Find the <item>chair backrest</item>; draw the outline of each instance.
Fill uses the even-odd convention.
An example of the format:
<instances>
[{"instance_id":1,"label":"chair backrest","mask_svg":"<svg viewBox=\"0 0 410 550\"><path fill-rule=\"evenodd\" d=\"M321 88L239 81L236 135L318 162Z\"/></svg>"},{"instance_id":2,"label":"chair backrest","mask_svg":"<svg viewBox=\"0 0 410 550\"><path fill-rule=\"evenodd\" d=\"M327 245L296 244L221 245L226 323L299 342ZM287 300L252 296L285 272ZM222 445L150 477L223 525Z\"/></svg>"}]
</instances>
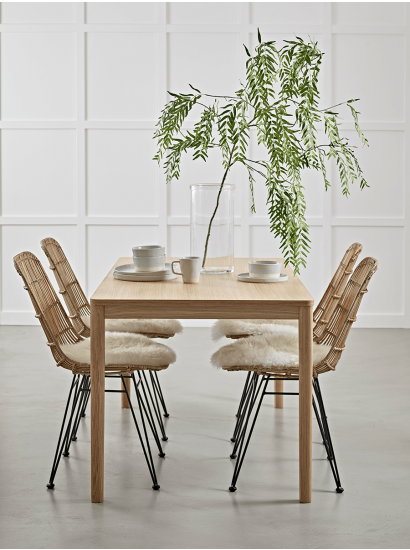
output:
<instances>
[{"instance_id":1,"label":"chair backrest","mask_svg":"<svg viewBox=\"0 0 410 550\"><path fill-rule=\"evenodd\" d=\"M15 268L24 281L24 287L28 292L34 307L36 314L46 334L47 340L57 364L71 369L73 362L70 363L60 349L60 345L67 344L73 344L82 340L82 339L75 331L55 291L40 262L36 256L29 252L22 252L13 258Z\"/></svg>"},{"instance_id":2,"label":"chair backrest","mask_svg":"<svg viewBox=\"0 0 410 550\"><path fill-rule=\"evenodd\" d=\"M326 326L334 311L352 273L353 269L358 257L362 250L362 245L359 243L354 243L347 249L331 281L322 298L316 308L313 314L313 319L316 324L313 331L315 337L318 338L324 333Z\"/></svg>"},{"instance_id":3,"label":"chair backrest","mask_svg":"<svg viewBox=\"0 0 410 550\"><path fill-rule=\"evenodd\" d=\"M335 369L345 347L347 337L350 331L352 324L357 320L357 313L364 295L368 291L367 288L370 280L378 268L378 261L370 256L361 261L354 271L346 286L342 295L336 306L330 319L325 328L323 334L319 337L314 337L314 341L320 344L330 345L331 349L327 355L315 368L316 374Z\"/></svg>"},{"instance_id":4,"label":"chair backrest","mask_svg":"<svg viewBox=\"0 0 410 550\"><path fill-rule=\"evenodd\" d=\"M50 267L54 274L61 293L62 294L69 313L69 317L78 333L85 337L90 337L90 329L81 321L81 316L89 316L91 312L89 303L59 243L54 238L46 238L41 241L41 246L49 261Z\"/></svg>"}]
</instances>

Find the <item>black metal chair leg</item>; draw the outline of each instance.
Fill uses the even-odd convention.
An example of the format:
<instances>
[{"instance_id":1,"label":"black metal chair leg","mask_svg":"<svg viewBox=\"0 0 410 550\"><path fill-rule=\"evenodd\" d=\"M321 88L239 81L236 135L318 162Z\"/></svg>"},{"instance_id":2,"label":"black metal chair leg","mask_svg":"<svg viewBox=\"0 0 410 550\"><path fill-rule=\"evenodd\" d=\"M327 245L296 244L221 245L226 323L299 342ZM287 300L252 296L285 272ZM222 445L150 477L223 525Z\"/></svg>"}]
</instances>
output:
<instances>
[{"instance_id":1,"label":"black metal chair leg","mask_svg":"<svg viewBox=\"0 0 410 550\"><path fill-rule=\"evenodd\" d=\"M238 452L238 457L236 462L231 484L229 488L229 492L235 492L237 489L236 485L243 463L249 444L260 409L263 399L265 395L266 387L269 381L269 376L265 378L262 376L257 389L255 384L252 391L252 405L247 412L247 416L241 436L241 441ZM260 392L260 397L246 441L244 446L246 432L251 415L258 397ZM263 383L264 383L263 390L261 391Z\"/></svg>"},{"instance_id":2,"label":"black metal chair leg","mask_svg":"<svg viewBox=\"0 0 410 550\"><path fill-rule=\"evenodd\" d=\"M315 414L320 432L322 437L322 441L325 446L325 435L321 420L320 414L318 410L314 396L312 396L312 403Z\"/></svg>"},{"instance_id":3,"label":"black metal chair leg","mask_svg":"<svg viewBox=\"0 0 410 550\"><path fill-rule=\"evenodd\" d=\"M86 389L88 390L86 394L86 398L84 403L83 408L81 412L81 416L83 419L86 415L86 409L89 401L90 395L90 390L91 382L89 374L87 377L88 379L87 383L87 387Z\"/></svg>"},{"instance_id":4,"label":"black metal chair leg","mask_svg":"<svg viewBox=\"0 0 410 550\"><path fill-rule=\"evenodd\" d=\"M138 373L139 381L136 385L140 384L142 390L142 394L140 391L141 399L144 404L144 399L142 399L142 395L145 398L145 406L147 414L147 419L149 424L155 440L157 443L158 449L160 452L160 456L165 456L164 452L163 454L155 419L156 417L158 424L160 429L160 422L158 422L158 416L157 412L154 406L155 418L151 409L150 401L148 397L148 390L146 377L142 377L143 371L137 371ZM151 397L151 403L152 401L152 394Z\"/></svg>"},{"instance_id":5,"label":"black metal chair leg","mask_svg":"<svg viewBox=\"0 0 410 550\"><path fill-rule=\"evenodd\" d=\"M77 387L79 379L79 375L74 375L70 388L61 426L56 449L48 485L47 486L48 489L54 489L55 487L54 481L61 457L66 441L68 431L67 427L63 438L64 430L68 412L73 392L74 389L74 393ZM74 397L72 403L72 410L70 416L71 417L73 413L74 409Z\"/></svg>"},{"instance_id":6,"label":"black metal chair leg","mask_svg":"<svg viewBox=\"0 0 410 550\"><path fill-rule=\"evenodd\" d=\"M247 419L250 415L252 411L255 404L256 396L256 390L258 378L258 374L254 373L249 384L248 388L247 397L240 417L240 421L238 424L237 436L230 458L235 459L237 458L238 450L240 451L245 436L247 424Z\"/></svg>"},{"instance_id":7,"label":"black metal chair leg","mask_svg":"<svg viewBox=\"0 0 410 550\"><path fill-rule=\"evenodd\" d=\"M243 389L240 402L238 408L237 412L235 416L238 418L240 416L243 404L244 403L251 374L251 371L248 371Z\"/></svg>"},{"instance_id":8,"label":"black metal chair leg","mask_svg":"<svg viewBox=\"0 0 410 550\"><path fill-rule=\"evenodd\" d=\"M230 457L232 459L236 458L238 448L240 444L241 440L241 435L243 435L244 423L248 412L250 411L252 403L252 398L255 386L257 382L258 375L254 372L248 386L246 399L240 416L237 423L236 434L234 445Z\"/></svg>"},{"instance_id":9,"label":"black metal chair leg","mask_svg":"<svg viewBox=\"0 0 410 550\"><path fill-rule=\"evenodd\" d=\"M333 460L333 450L329 443L330 434L327 423L327 418L320 390L317 386L317 382L313 379L313 386L316 397L318 404L321 421L322 430L321 432L323 439L323 443L325 447L327 453L327 457L329 461Z\"/></svg>"},{"instance_id":10,"label":"black metal chair leg","mask_svg":"<svg viewBox=\"0 0 410 550\"><path fill-rule=\"evenodd\" d=\"M156 387L163 411L163 416L167 418L170 416L167 409L164 398L157 371L154 371L150 373L155 379L156 383Z\"/></svg>"},{"instance_id":11,"label":"black metal chair leg","mask_svg":"<svg viewBox=\"0 0 410 550\"><path fill-rule=\"evenodd\" d=\"M233 435L231 439L232 442L235 442L238 434L238 429L239 419L243 411L243 407L245 403L249 388L249 382L251 374L251 371L248 371L247 375L243 389L240 401L236 415L237 421L236 421L234 430Z\"/></svg>"},{"instance_id":12,"label":"black metal chair leg","mask_svg":"<svg viewBox=\"0 0 410 550\"><path fill-rule=\"evenodd\" d=\"M139 407L141 420L145 437L146 447L145 447L141 432L135 414L128 391L126 387L125 381L122 375L121 376L122 383L125 391L130 408L134 421L146 461L150 474L153 484L152 488L157 491L160 487L157 480L157 479L150 446L145 423L143 409L141 406L141 397L137 386L136 385L134 376L134 382L137 395L137 400Z\"/></svg>"},{"instance_id":13,"label":"black metal chair leg","mask_svg":"<svg viewBox=\"0 0 410 550\"><path fill-rule=\"evenodd\" d=\"M325 409L318 378L314 378L313 381L313 386L318 403L322 421L323 433L325 436L323 440L326 448L328 460L336 483L336 493L341 493L345 490L341 487L341 483L334 451Z\"/></svg>"},{"instance_id":14,"label":"black metal chair leg","mask_svg":"<svg viewBox=\"0 0 410 550\"><path fill-rule=\"evenodd\" d=\"M148 393L158 424L159 428L161 432L163 441L167 441L168 438L165 432L165 428L162 419L161 413L158 406L158 401L153 399L152 393L145 374L145 371L138 371L142 376L142 381Z\"/></svg>"},{"instance_id":15,"label":"black metal chair leg","mask_svg":"<svg viewBox=\"0 0 410 550\"><path fill-rule=\"evenodd\" d=\"M168 438L165 433L165 427L162 420L161 413L161 412L158 399L159 395L157 391L156 392L156 388L152 371L149 371L153 392L153 394L155 401L156 409L158 413L159 418L161 419L161 423L160 428L162 432L163 436L163 438L165 437L166 439L162 439L165 441L169 439Z\"/></svg>"},{"instance_id":16,"label":"black metal chair leg","mask_svg":"<svg viewBox=\"0 0 410 550\"><path fill-rule=\"evenodd\" d=\"M84 407L88 394L88 376L83 375L80 387L80 393L77 411L74 421L73 426L72 432L70 438L71 441L77 441L77 433L80 421L82 417L82 414Z\"/></svg>"},{"instance_id":17,"label":"black metal chair leg","mask_svg":"<svg viewBox=\"0 0 410 550\"><path fill-rule=\"evenodd\" d=\"M63 453L62 453L64 457L68 457L70 453L69 454L69 450L71 445L73 432L75 425L75 420L79 412L80 404L80 397L83 395L81 390L84 382L84 379L79 376L73 399L73 404L72 409L68 423L66 433L64 437L63 445L64 449Z\"/></svg>"},{"instance_id":18,"label":"black metal chair leg","mask_svg":"<svg viewBox=\"0 0 410 550\"><path fill-rule=\"evenodd\" d=\"M244 398L241 406L239 410L239 414L236 419L235 426L231 439L232 443L235 443L236 440L240 431L241 421L242 423L241 419L246 413L249 401L248 402L248 397L251 391L252 385L252 379L248 384L246 389L245 392Z\"/></svg>"},{"instance_id":19,"label":"black metal chair leg","mask_svg":"<svg viewBox=\"0 0 410 550\"><path fill-rule=\"evenodd\" d=\"M140 372L138 372L139 376L139 382L136 381L134 373L130 374L133 381L136 394L139 390L138 389L139 384L142 389L142 395L140 391L141 403L149 426L153 435L155 441L157 445L160 457L165 457L165 454L163 450L155 423L155 420L152 413L149 403L144 385L141 376ZM145 399L145 404L144 402L143 395Z\"/></svg>"}]
</instances>

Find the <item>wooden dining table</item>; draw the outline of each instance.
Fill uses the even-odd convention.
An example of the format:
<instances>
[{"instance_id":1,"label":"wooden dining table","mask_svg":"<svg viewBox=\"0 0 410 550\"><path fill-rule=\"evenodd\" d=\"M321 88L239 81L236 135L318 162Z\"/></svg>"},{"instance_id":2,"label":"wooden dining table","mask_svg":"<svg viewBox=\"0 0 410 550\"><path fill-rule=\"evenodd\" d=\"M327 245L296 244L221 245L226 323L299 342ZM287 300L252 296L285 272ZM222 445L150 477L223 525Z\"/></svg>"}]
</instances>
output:
<instances>
[{"instance_id":1,"label":"wooden dining table","mask_svg":"<svg viewBox=\"0 0 410 550\"><path fill-rule=\"evenodd\" d=\"M91 502L100 504L104 499L104 414L105 392L105 319L298 319L299 327L299 500L303 503L311 502L312 456L312 398L313 298L298 277L294 276L290 266L282 269L289 277L285 283L247 283L238 281L237 274L248 271L248 258L237 258L234 262L235 273L217 275L211 274L201 275L199 284L184 284L181 276L169 281L153 282L134 282L113 279L114 266L132 263L132 258L123 257L118 260L91 297L91 490ZM168 262L178 258L168 258Z\"/></svg>"}]
</instances>

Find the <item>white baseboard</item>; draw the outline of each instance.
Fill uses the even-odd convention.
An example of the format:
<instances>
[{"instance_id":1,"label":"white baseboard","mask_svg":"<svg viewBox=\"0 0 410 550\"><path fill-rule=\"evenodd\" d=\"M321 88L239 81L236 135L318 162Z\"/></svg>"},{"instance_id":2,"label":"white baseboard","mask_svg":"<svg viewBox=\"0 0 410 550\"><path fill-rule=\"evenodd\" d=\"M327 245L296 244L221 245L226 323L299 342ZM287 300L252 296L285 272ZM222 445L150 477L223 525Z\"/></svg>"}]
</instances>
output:
<instances>
[{"instance_id":1,"label":"white baseboard","mask_svg":"<svg viewBox=\"0 0 410 550\"><path fill-rule=\"evenodd\" d=\"M23 325L27 326L34 325L40 325L39 321L34 317L34 311L26 312L16 312L4 311L0 313L0 325Z\"/></svg>"},{"instance_id":2,"label":"white baseboard","mask_svg":"<svg viewBox=\"0 0 410 550\"><path fill-rule=\"evenodd\" d=\"M359 314L357 321L354 325L355 328L410 328L406 323L405 314ZM31 311L27 312L4 311L0 313L0 325L39 325L39 321L34 316L34 312ZM184 327L211 327L215 321L211 319L182 319L181 322Z\"/></svg>"},{"instance_id":3,"label":"white baseboard","mask_svg":"<svg viewBox=\"0 0 410 550\"><path fill-rule=\"evenodd\" d=\"M17 312L5 311L0 313L0 325L23 325L27 326L34 325L39 325L39 321L34 316L34 312ZM183 327L211 327L215 321L211 319L183 319L180 320Z\"/></svg>"},{"instance_id":4,"label":"white baseboard","mask_svg":"<svg viewBox=\"0 0 410 550\"><path fill-rule=\"evenodd\" d=\"M410 328L410 326L406 325L406 319L404 314L359 314L356 321L353 326L356 328Z\"/></svg>"}]
</instances>

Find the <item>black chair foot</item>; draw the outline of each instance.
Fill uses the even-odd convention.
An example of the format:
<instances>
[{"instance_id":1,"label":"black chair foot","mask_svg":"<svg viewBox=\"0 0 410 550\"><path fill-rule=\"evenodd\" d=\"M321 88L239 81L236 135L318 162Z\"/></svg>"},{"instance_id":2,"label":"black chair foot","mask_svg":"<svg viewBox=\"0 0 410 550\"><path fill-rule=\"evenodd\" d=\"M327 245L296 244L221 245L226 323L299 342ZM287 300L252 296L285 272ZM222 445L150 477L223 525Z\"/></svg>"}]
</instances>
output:
<instances>
[{"instance_id":1,"label":"black chair foot","mask_svg":"<svg viewBox=\"0 0 410 550\"><path fill-rule=\"evenodd\" d=\"M234 492L238 489L234 486L230 486L229 489L230 492Z\"/></svg>"},{"instance_id":2,"label":"black chair foot","mask_svg":"<svg viewBox=\"0 0 410 550\"><path fill-rule=\"evenodd\" d=\"M343 493L344 491L345 490L341 487L337 487L336 490L337 493Z\"/></svg>"},{"instance_id":3,"label":"black chair foot","mask_svg":"<svg viewBox=\"0 0 410 550\"><path fill-rule=\"evenodd\" d=\"M161 453L159 453L158 456L162 458L166 456L167 455L163 452Z\"/></svg>"},{"instance_id":4,"label":"black chair foot","mask_svg":"<svg viewBox=\"0 0 410 550\"><path fill-rule=\"evenodd\" d=\"M47 486L48 489L54 489L55 487L54 483L48 483Z\"/></svg>"},{"instance_id":5,"label":"black chair foot","mask_svg":"<svg viewBox=\"0 0 410 550\"><path fill-rule=\"evenodd\" d=\"M164 436L166 437L162 437L162 441L167 441L168 439L168 437Z\"/></svg>"},{"instance_id":6,"label":"black chair foot","mask_svg":"<svg viewBox=\"0 0 410 550\"><path fill-rule=\"evenodd\" d=\"M73 441L77 441L77 437L75 436L74 436L70 439Z\"/></svg>"},{"instance_id":7,"label":"black chair foot","mask_svg":"<svg viewBox=\"0 0 410 550\"><path fill-rule=\"evenodd\" d=\"M82 416L80 417L84 417L82 418L86 417L86 413L84 413L80 415Z\"/></svg>"},{"instance_id":8,"label":"black chair foot","mask_svg":"<svg viewBox=\"0 0 410 550\"><path fill-rule=\"evenodd\" d=\"M162 415L167 418L171 415L167 414L169 413Z\"/></svg>"},{"instance_id":9,"label":"black chair foot","mask_svg":"<svg viewBox=\"0 0 410 550\"><path fill-rule=\"evenodd\" d=\"M238 456L235 454L231 454L230 457L232 459L234 459Z\"/></svg>"},{"instance_id":10,"label":"black chair foot","mask_svg":"<svg viewBox=\"0 0 410 550\"><path fill-rule=\"evenodd\" d=\"M160 489L160 485L157 484L152 486L153 490L158 490Z\"/></svg>"},{"instance_id":11,"label":"black chair foot","mask_svg":"<svg viewBox=\"0 0 410 550\"><path fill-rule=\"evenodd\" d=\"M68 457L70 454L68 451L63 453L62 453L64 457Z\"/></svg>"},{"instance_id":12,"label":"black chair foot","mask_svg":"<svg viewBox=\"0 0 410 550\"><path fill-rule=\"evenodd\" d=\"M236 438L231 438L230 441L232 442L236 442Z\"/></svg>"},{"instance_id":13,"label":"black chair foot","mask_svg":"<svg viewBox=\"0 0 410 550\"><path fill-rule=\"evenodd\" d=\"M240 416L237 414L235 414L235 417L238 418Z\"/></svg>"}]
</instances>

